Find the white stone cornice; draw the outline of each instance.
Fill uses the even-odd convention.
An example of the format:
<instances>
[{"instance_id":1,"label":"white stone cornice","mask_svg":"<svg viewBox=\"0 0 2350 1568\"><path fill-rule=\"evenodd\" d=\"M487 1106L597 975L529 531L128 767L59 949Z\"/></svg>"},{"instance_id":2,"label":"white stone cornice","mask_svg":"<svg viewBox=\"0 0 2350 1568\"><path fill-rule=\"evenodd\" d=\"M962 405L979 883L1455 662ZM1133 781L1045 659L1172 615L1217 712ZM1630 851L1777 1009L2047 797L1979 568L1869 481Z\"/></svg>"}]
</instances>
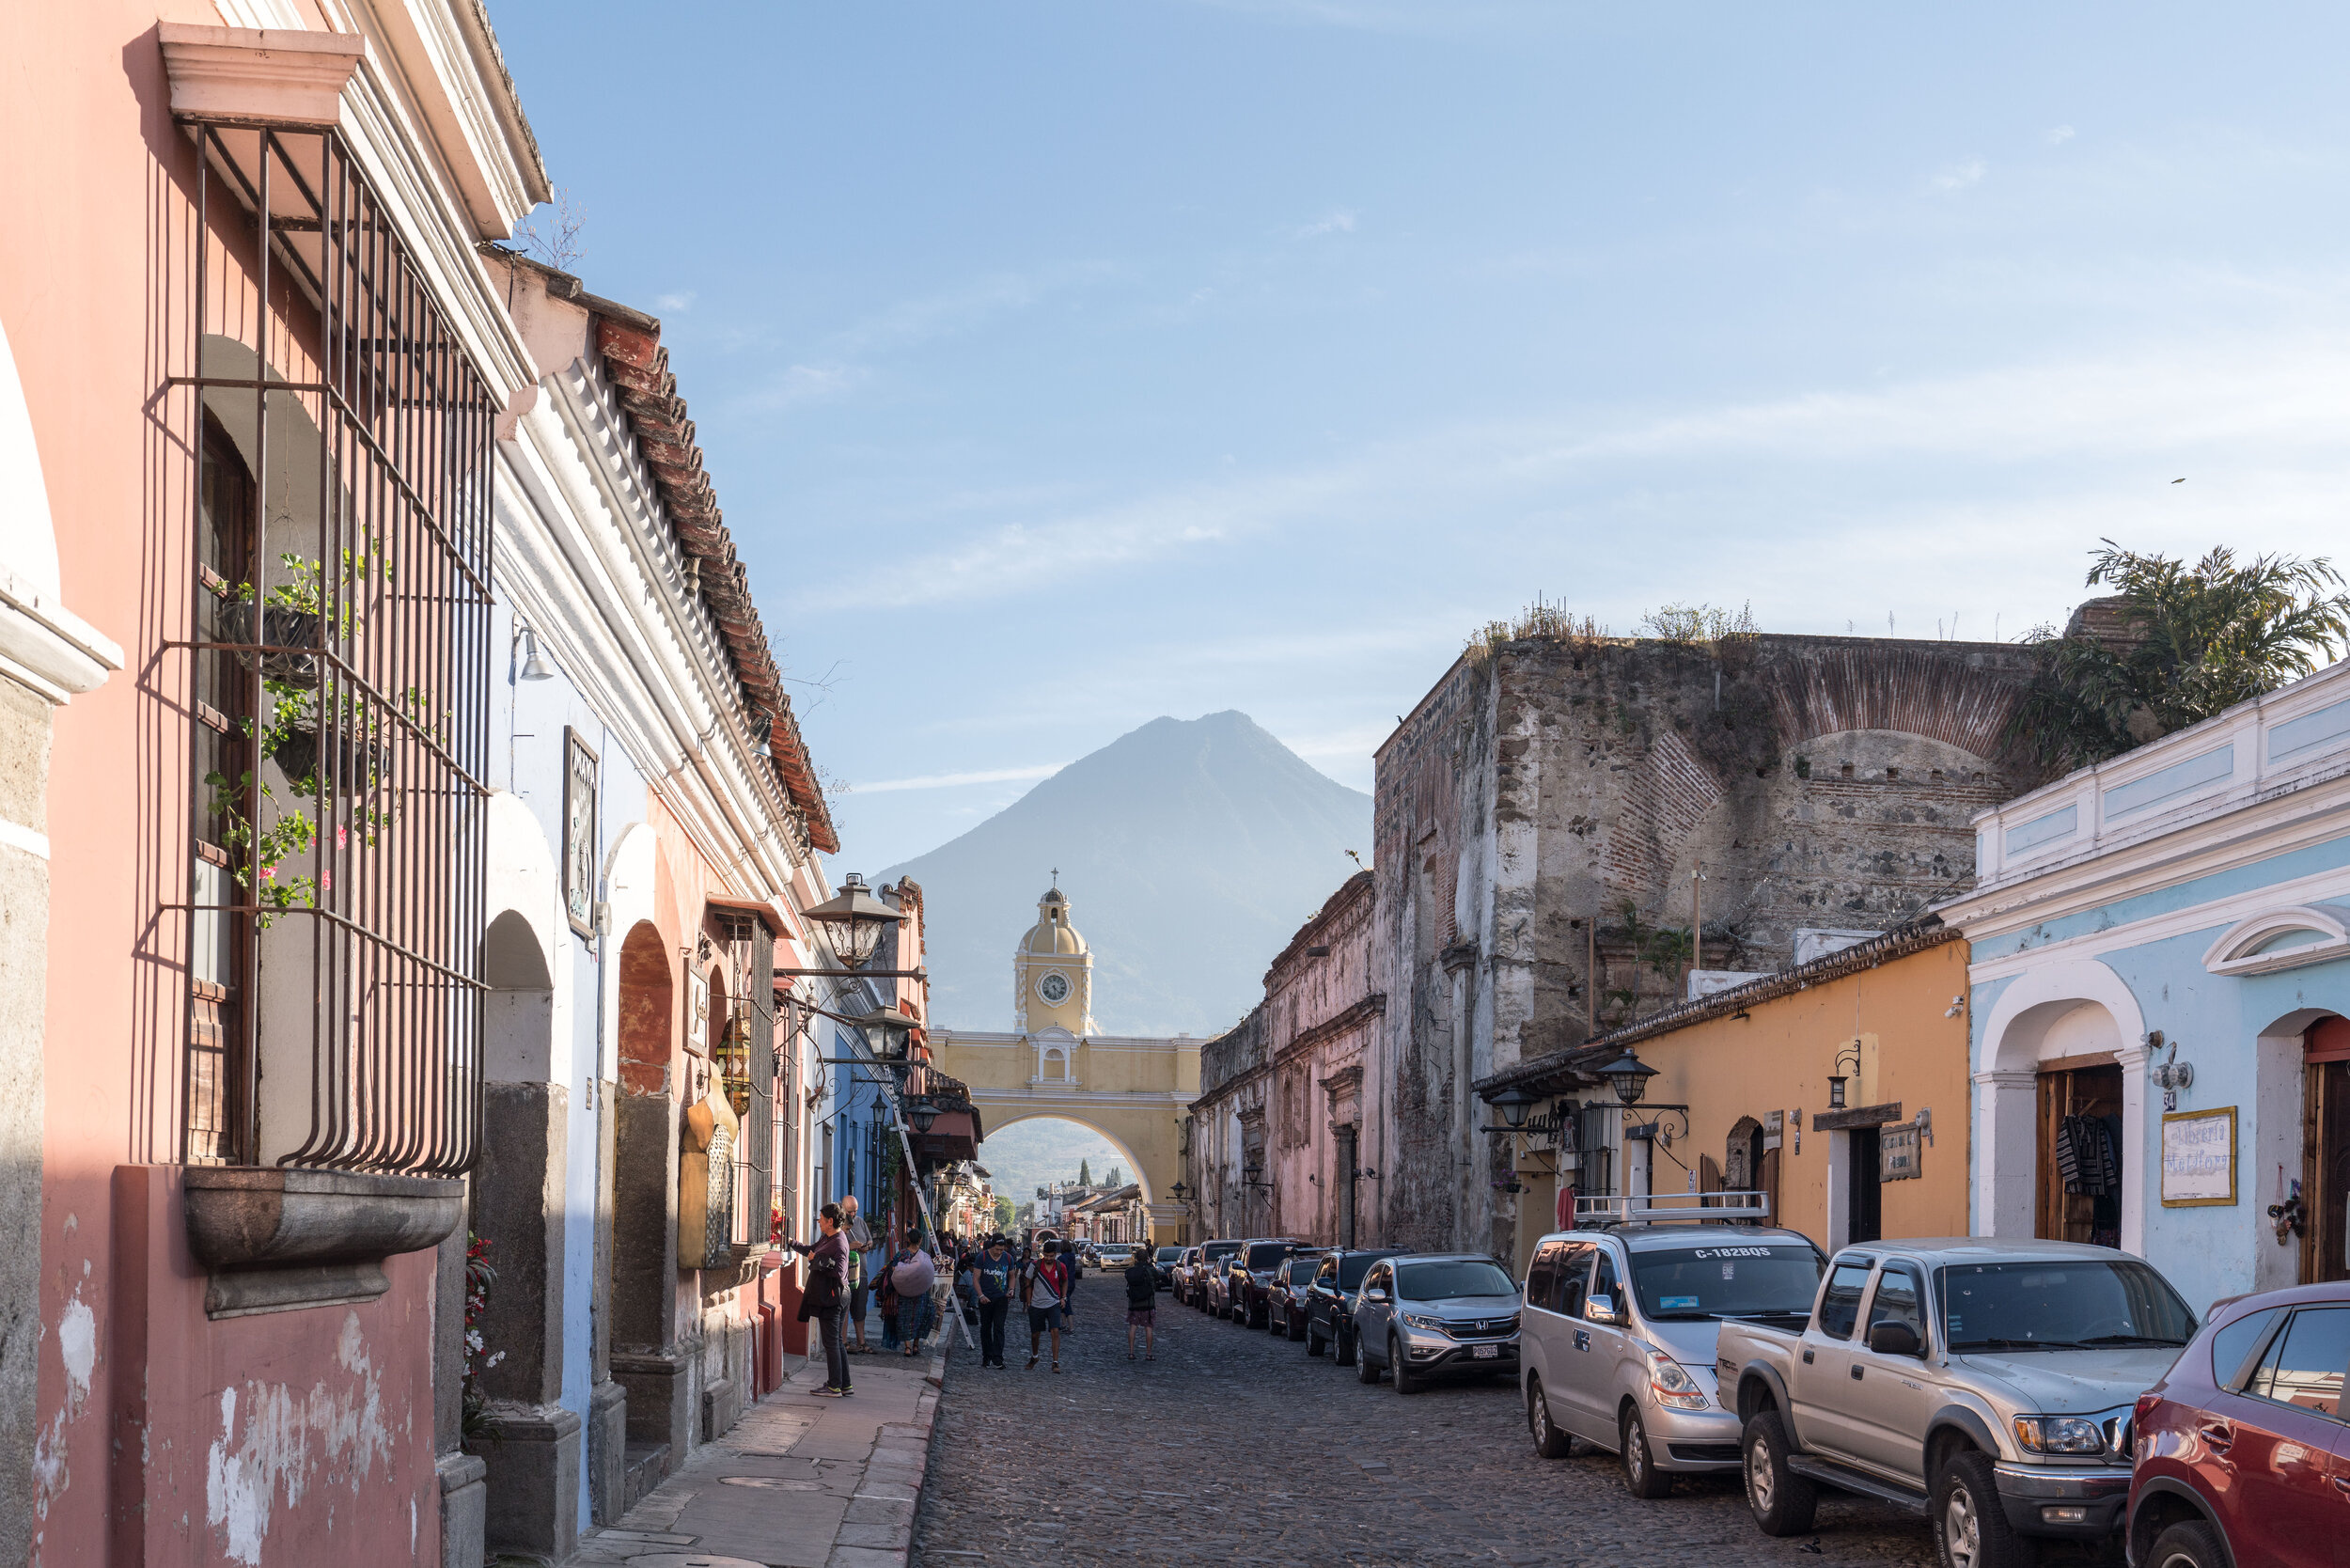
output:
<instances>
[{"instance_id":1,"label":"white stone cornice","mask_svg":"<svg viewBox=\"0 0 2350 1568\"><path fill-rule=\"evenodd\" d=\"M53 703L63 703L71 696L92 690L123 666L123 652L117 644L67 609L56 598L0 565L0 666Z\"/></svg>"}]
</instances>

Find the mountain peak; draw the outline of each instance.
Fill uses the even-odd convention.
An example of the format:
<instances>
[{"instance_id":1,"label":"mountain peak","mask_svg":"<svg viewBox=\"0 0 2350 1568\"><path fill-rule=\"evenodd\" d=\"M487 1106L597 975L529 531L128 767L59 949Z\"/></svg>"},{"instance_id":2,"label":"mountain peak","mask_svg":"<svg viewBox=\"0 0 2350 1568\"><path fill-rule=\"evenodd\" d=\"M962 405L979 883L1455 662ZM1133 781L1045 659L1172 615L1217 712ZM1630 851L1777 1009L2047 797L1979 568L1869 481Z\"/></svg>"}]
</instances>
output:
<instances>
[{"instance_id":1,"label":"mountain peak","mask_svg":"<svg viewBox=\"0 0 2350 1568\"><path fill-rule=\"evenodd\" d=\"M1094 1016L1108 1033L1209 1034L1227 1027L1258 1000L1264 964L1355 868L1344 853L1369 837L1371 799L1315 770L1245 713L1232 709L1188 720L1159 716L1059 770L1011 805L948 844L882 873L913 876L924 888L932 1015L952 1027L1009 1028L1012 1015L1010 957L1034 918L1035 882L1054 869L1095 955Z\"/></svg>"}]
</instances>

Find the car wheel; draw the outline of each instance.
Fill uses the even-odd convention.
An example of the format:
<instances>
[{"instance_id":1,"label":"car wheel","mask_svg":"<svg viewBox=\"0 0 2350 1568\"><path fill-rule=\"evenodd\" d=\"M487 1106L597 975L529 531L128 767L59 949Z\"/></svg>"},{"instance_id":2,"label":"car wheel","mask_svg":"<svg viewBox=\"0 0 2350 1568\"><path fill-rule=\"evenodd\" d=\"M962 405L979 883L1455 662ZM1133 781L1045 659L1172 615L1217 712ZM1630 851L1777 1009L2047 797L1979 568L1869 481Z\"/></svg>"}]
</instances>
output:
<instances>
[{"instance_id":1,"label":"car wheel","mask_svg":"<svg viewBox=\"0 0 2350 1568\"><path fill-rule=\"evenodd\" d=\"M2143 1561L2143 1568L2227 1568L2228 1561L2220 1539L2211 1525L2200 1519L2175 1523L2158 1534L2151 1552Z\"/></svg>"},{"instance_id":2,"label":"car wheel","mask_svg":"<svg viewBox=\"0 0 2350 1568\"><path fill-rule=\"evenodd\" d=\"M1402 1347L1398 1338L1391 1333L1387 1341L1386 1352L1391 1378L1396 1391L1401 1395L1418 1394L1423 1386L1420 1379L1411 1372Z\"/></svg>"},{"instance_id":3,"label":"car wheel","mask_svg":"<svg viewBox=\"0 0 2350 1568\"><path fill-rule=\"evenodd\" d=\"M1309 1322L1306 1334L1307 1355L1312 1357L1321 1357L1324 1353L1328 1341L1322 1336L1313 1330Z\"/></svg>"},{"instance_id":4,"label":"car wheel","mask_svg":"<svg viewBox=\"0 0 2350 1568\"><path fill-rule=\"evenodd\" d=\"M1359 1345L1349 1341L1345 1349L1353 1351L1353 1359L1357 1371L1359 1382L1366 1385L1376 1385L1380 1379L1380 1369L1374 1361Z\"/></svg>"},{"instance_id":5,"label":"car wheel","mask_svg":"<svg viewBox=\"0 0 2350 1568\"><path fill-rule=\"evenodd\" d=\"M1292 1341L1302 1341L1307 1338L1307 1330L1291 1314L1284 1312L1283 1325L1286 1338Z\"/></svg>"},{"instance_id":6,"label":"car wheel","mask_svg":"<svg viewBox=\"0 0 2350 1568\"><path fill-rule=\"evenodd\" d=\"M1965 1449L1949 1455L1933 1483L1929 1517L1942 1568L2028 1568L2038 1558L2034 1543L2014 1533L1998 1498L1992 1460L1979 1450Z\"/></svg>"},{"instance_id":7,"label":"car wheel","mask_svg":"<svg viewBox=\"0 0 2350 1568\"><path fill-rule=\"evenodd\" d=\"M1355 1365L1358 1359L1353 1335L1341 1324L1336 1340L1335 1364L1340 1367Z\"/></svg>"},{"instance_id":8,"label":"car wheel","mask_svg":"<svg viewBox=\"0 0 2350 1568\"><path fill-rule=\"evenodd\" d=\"M1527 1381L1527 1404L1528 1428L1537 1455L1545 1459L1568 1458L1572 1444L1571 1437L1556 1426L1551 1418L1544 1393L1538 1376L1529 1375Z\"/></svg>"},{"instance_id":9,"label":"car wheel","mask_svg":"<svg viewBox=\"0 0 2350 1568\"><path fill-rule=\"evenodd\" d=\"M1672 1477L1656 1466L1646 1437L1644 1424L1637 1407L1626 1403L1620 1416L1619 1426L1620 1446L1619 1451L1625 1485L1634 1497L1645 1499L1663 1498L1672 1491Z\"/></svg>"},{"instance_id":10,"label":"car wheel","mask_svg":"<svg viewBox=\"0 0 2350 1568\"><path fill-rule=\"evenodd\" d=\"M1792 1471L1786 1464L1791 1449L1780 1415L1774 1409L1758 1412L1746 1423L1744 1478L1747 1499L1758 1526L1767 1536L1783 1537L1806 1532L1812 1529L1819 1496L1815 1484Z\"/></svg>"}]
</instances>

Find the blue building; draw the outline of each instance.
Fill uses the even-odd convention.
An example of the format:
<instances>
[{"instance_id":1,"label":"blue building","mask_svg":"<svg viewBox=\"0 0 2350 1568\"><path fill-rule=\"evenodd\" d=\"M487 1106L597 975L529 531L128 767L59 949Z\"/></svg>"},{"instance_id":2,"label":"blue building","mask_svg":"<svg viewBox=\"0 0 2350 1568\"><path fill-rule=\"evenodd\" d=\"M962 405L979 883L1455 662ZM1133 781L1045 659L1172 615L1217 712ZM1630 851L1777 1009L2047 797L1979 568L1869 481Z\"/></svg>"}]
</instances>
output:
<instances>
[{"instance_id":1,"label":"blue building","mask_svg":"<svg viewBox=\"0 0 2350 1568\"><path fill-rule=\"evenodd\" d=\"M1970 940L1972 1226L1979 1234L2053 1237L2114 1245L2155 1262L2197 1306L2231 1294L2345 1276L2345 1228L2350 1226L2350 664L2342 664L2108 761L2077 772L1977 818L1979 886L1939 913Z\"/></svg>"}]
</instances>

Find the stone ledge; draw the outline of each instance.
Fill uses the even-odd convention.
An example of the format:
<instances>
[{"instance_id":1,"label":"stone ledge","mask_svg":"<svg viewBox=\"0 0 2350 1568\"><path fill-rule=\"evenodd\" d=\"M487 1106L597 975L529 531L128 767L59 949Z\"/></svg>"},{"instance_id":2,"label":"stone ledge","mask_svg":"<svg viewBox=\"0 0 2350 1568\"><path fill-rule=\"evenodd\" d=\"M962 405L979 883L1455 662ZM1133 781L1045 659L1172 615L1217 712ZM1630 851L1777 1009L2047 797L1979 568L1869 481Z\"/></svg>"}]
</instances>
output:
<instances>
[{"instance_id":1,"label":"stone ledge","mask_svg":"<svg viewBox=\"0 0 2350 1568\"><path fill-rule=\"evenodd\" d=\"M433 1247L462 1220L463 1184L453 1180L285 1168L196 1167L186 1168L181 1184L191 1251L210 1273L205 1309L212 1319L373 1301L389 1288L382 1264L384 1258Z\"/></svg>"}]
</instances>

